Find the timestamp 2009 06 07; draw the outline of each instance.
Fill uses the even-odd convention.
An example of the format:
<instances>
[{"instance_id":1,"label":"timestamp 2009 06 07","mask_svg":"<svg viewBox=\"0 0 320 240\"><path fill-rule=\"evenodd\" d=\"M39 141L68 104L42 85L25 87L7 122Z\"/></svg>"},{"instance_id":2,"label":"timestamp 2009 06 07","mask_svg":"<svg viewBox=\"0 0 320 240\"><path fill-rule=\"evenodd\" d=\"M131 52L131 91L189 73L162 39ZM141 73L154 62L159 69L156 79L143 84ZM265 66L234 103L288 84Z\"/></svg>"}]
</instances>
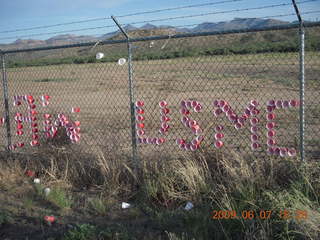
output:
<instances>
[{"instance_id":1,"label":"timestamp 2009 06 07","mask_svg":"<svg viewBox=\"0 0 320 240\"><path fill-rule=\"evenodd\" d=\"M277 215L280 219L289 219L293 218L298 220L307 219L308 215L307 211L301 210L292 211L286 210L281 210L275 214L275 211L269 210L261 210L257 211L251 210L244 210L239 213L239 214L234 210L214 210L212 213L212 219L220 220L221 219L242 219L247 220L256 219L260 219L264 220L269 219Z\"/></svg>"}]
</instances>

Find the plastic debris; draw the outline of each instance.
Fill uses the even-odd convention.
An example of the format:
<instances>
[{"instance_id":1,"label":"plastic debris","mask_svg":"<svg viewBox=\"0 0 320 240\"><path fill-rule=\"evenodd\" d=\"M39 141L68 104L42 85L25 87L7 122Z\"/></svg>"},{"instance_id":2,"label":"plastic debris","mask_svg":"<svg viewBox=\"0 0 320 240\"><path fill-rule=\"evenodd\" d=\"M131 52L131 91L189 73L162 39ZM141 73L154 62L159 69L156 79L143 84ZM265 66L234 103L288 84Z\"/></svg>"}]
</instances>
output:
<instances>
[{"instance_id":1,"label":"plastic debris","mask_svg":"<svg viewBox=\"0 0 320 240\"><path fill-rule=\"evenodd\" d=\"M98 52L96 55L96 59L99 60L103 58L104 57L104 53Z\"/></svg>"},{"instance_id":2,"label":"plastic debris","mask_svg":"<svg viewBox=\"0 0 320 240\"><path fill-rule=\"evenodd\" d=\"M36 184L39 184L40 183L40 179L39 178L35 178L33 182Z\"/></svg>"},{"instance_id":3,"label":"plastic debris","mask_svg":"<svg viewBox=\"0 0 320 240\"><path fill-rule=\"evenodd\" d=\"M194 206L191 202L187 202L187 203L184 209L188 211L192 209Z\"/></svg>"},{"instance_id":4,"label":"plastic debris","mask_svg":"<svg viewBox=\"0 0 320 240\"><path fill-rule=\"evenodd\" d=\"M126 209L132 206L131 205L131 204L124 202L123 201L121 205L122 209Z\"/></svg>"}]
</instances>

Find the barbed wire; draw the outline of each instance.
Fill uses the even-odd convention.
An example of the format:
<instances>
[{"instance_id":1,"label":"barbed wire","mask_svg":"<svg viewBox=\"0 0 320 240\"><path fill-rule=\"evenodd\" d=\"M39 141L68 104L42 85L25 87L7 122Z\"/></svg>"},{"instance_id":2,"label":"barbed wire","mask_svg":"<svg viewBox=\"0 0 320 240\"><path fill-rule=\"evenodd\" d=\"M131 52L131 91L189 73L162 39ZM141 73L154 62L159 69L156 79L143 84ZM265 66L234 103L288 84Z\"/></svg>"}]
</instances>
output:
<instances>
[{"instance_id":1,"label":"barbed wire","mask_svg":"<svg viewBox=\"0 0 320 240\"><path fill-rule=\"evenodd\" d=\"M141 15L146 14L156 13L168 11L184 9L191 8L206 6L221 4L226 3L236 2L245 1L243 0L226 0L222 1L216 2L211 2L199 4L189 5L177 7L168 8L164 9L159 9L141 12L136 12L130 14L115 16L119 18L124 17ZM101 18L96 18L77 21L74 21L56 24L39 26L27 28L23 28L11 30L0 31L0 34L5 33L10 33L23 31L27 31L41 29L45 29L53 27L63 26L77 24L81 23L85 23L104 20L111 20L111 17L99 17Z\"/></svg>"},{"instance_id":2,"label":"barbed wire","mask_svg":"<svg viewBox=\"0 0 320 240\"><path fill-rule=\"evenodd\" d=\"M273 8L285 6L292 5L292 3L283 3L279 4L267 5L264 6L249 8L234 9L230 10L214 12L204 13L192 15L186 15L174 17L147 20L135 22L125 23L121 25L134 25L138 24L156 22L172 20L190 18L204 16L219 14L223 14L227 13L238 12L256 10L271 8ZM115 27L114 25L107 25L105 26L101 26L88 28L84 28L71 30L58 31L54 32L40 33L25 35L14 36L10 37L6 37L0 38L0 40L16 39L33 37L36 36L40 36L58 34L75 32L92 30ZM284 14L271 16L261 17L259 18L291 16L296 14L293 13L291 14ZM306 0L304 1L298 2L298 4L302 4L312 2L320 1L320 0ZM300 13L303 14L308 14L313 13L320 12L320 11L309 11L311 12ZM190 24L193 25L197 25L195 24Z\"/></svg>"},{"instance_id":3,"label":"barbed wire","mask_svg":"<svg viewBox=\"0 0 320 240\"><path fill-rule=\"evenodd\" d=\"M226 1L212 2L200 4L197 4L184 6L176 7L161 9L147 11L134 13L130 14L115 16L119 18L120 18L132 16L142 15L147 14L158 13L167 11L178 10L184 9L191 8L199 7L216 5L226 3L230 3L243 1L245 0L224 0Z\"/></svg>"},{"instance_id":4,"label":"barbed wire","mask_svg":"<svg viewBox=\"0 0 320 240\"><path fill-rule=\"evenodd\" d=\"M156 22L172 20L182 19L198 17L212 15L229 13L246 11L257 10L280 7L292 5L292 3L282 3L280 4L267 5L263 6L250 8L245 8L228 10L215 12L211 12L198 14L190 15L186 15L174 17L164 18L147 20L135 22L121 24L123 25L148 23L152 22ZM298 4L302 4L306 3L320 1L318 0L305 0L307 1L303 1L296 3Z\"/></svg>"},{"instance_id":5,"label":"barbed wire","mask_svg":"<svg viewBox=\"0 0 320 240\"><path fill-rule=\"evenodd\" d=\"M100 29L107 28L116 27L113 25L105 25L107 26L102 26L96 27L86 28L70 30L58 31L54 32L40 33L35 34L23 35L8 37L0 38L0 40L17 39L23 38L27 38L37 36L41 36L50 35L59 34L75 32L84 31Z\"/></svg>"}]
</instances>

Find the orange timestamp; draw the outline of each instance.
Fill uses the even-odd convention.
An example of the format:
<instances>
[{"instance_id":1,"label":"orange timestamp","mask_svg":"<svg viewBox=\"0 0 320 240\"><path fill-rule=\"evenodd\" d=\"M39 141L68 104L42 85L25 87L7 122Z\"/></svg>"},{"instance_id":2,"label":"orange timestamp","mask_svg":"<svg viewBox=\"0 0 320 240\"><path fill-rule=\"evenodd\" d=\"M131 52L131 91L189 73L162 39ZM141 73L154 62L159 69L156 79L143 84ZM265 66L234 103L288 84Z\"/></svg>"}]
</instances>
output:
<instances>
[{"instance_id":1,"label":"orange timestamp","mask_svg":"<svg viewBox=\"0 0 320 240\"><path fill-rule=\"evenodd\" d=\"M278 211L270 210L260 210L256 211L252 210L244 210L238 213L234 210L213 210L211 218L216 220L227 219L239 219L248 220L257 219L266 220L271 218L277 216L281 219L285 220L292 219L300 220L304 220L308 218L308 212L304 210L294 210L296 211L290 210L282 210Z\"/></svg>"}]
</instances>

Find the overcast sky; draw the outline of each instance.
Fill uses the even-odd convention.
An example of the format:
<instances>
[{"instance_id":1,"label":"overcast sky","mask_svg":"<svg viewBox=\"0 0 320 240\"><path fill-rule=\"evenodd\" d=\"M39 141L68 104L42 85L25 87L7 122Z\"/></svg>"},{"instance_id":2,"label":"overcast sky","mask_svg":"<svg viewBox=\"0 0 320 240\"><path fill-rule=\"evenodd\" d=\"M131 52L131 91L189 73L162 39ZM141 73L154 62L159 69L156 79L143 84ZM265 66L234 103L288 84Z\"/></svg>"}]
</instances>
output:
<instances>
[{"instance_id":1,"label":"overcast sky","mask_svg":"<svg viewBox=\"0 0 320 240\"><path fill-rule=\"evenodd\" d=\"M0 32L24 28L90 19L92 18L107 17L111 15L121 15L150 10L197 4L212 2L220 2L224 0L157 0L153 1L143 0L28 0L2 0L0 8ZM220 4L209 6L170 11L160 13L146 14L138 16L125 17L117 19L123 24L138 21L203 13L236 9L250 8L254 7L285 3L290 3L292 0L270 0L266 1L258 0L243 0L243 1ZM214 22L230 20L236 17L260 17L294 13L293 8L290 6L276 8L237 12L225 14L217 14L206 16L176 20L171 20L154 23L156 25L176 25L195 24L203 22ZM70 25L28 31L24 31L8 33L0 33L0 38L14 37L11 39L6 39L0 40L0 43L4 43L13 42L17 37L41 33L46 33L91 27L95 27L114 24L111 20L104 20L94 22ZM77 32L71 33L78 35L101 35L117 29L115 28L110 28ZM302 12L320 10L320 0L319 1L302 4L300 6ZM306 20L312 20L320 19L320 13L304 15ZM47 35L31 37L24 37L24 39L46 39L58 34L47 34ZM292 21L296 20L295 15L288 17L278 17L278 19Z\"/></svg>"}]
</instances>

